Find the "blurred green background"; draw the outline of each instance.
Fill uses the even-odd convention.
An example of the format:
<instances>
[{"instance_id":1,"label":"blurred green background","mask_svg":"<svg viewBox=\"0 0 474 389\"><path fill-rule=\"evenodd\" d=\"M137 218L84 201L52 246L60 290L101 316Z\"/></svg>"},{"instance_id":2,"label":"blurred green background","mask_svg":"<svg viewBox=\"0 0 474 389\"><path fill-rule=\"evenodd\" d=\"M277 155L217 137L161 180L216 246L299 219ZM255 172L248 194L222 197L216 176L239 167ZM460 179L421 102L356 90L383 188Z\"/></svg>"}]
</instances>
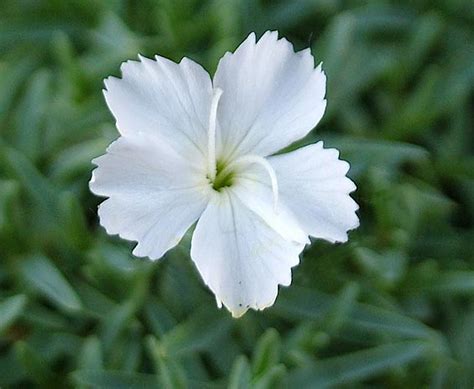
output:
<instances>
[{"instance_id":1,"label":"blurred green background","mask_svg":"<svg viewBox=\"0 0 474 389\"><path fill-rule=\"evenodd\" d=\"M368 1L306 0L287 1L215 0L98 1L92 0L1 0L0 27L0 387L199 388L347 387L352 388L473 388L474 379L474 3L470 0ZM213 73L223 52L234 49L252 30L260 34L269 29L277 29L300 49L311 46L317 62L323 61L328 78L328 110L322 122L302 144L322 139L353 165L350 174L360 189L354 195L360 206L361 228L351 233L349 243L334 246L317 240L303 252L301 265L295 269L293 286L282 289L275 306L262 312L249 312L238 321L217 307L189 258L189 236L163 259L154 263L131 257L131 244L109 236L99 227L95 209L101 200L88 191L92 157L99 156L118 134L102 96L102 80L110 74L119 75L120 63L141 53L148 56L158 53L175 60L188 55Z\"/></svg>"}]
</instances>

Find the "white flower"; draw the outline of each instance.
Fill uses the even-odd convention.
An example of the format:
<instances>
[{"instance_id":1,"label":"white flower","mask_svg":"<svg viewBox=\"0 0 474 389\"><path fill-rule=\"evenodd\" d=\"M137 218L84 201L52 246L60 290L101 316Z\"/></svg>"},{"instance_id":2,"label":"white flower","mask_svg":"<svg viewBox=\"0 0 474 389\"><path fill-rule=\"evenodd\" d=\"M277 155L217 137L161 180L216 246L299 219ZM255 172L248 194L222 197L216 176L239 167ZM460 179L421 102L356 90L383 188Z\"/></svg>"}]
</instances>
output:
<instances>
[{"instance_id":1,"label":"white flower","mask_svg":"<svg viewBox=\"0 0 474 389\"><path fill-rule=\"evenodd\" d=\"M177 244L188 229L197 222L192 239L191 256L205 282L215 295L218 305L224 304L234 317L242 316L249 308L260 310L273 305L280 285L291 284L291 268L299 263L299 255L309 241L308 235L334 242L347 241L347 231L358 226L357 205L349 195L356 187L346 176L350 164L338 159L338 150L323 148L322 142L285 154L273 155L286 146L303 137L320 121L325 109L325 76L320 67L314 68L314 60L309 49L295 53L287 39L278 39L278 32L266 32L257 43L253 33L232 53L227 52L220 61L213 80L201 66L186 57L178 64L159 56L153 60L141 57L139 61L128 61L122 65L122 79L111 77L105 80L105 97L121 136L108 147L107 153L92 162L97 165L89 186L96 195L108 197L99 207L100 222L108 232L138 242L133 252L137 256L158 259Z\"/></svg>"}]
</instances>

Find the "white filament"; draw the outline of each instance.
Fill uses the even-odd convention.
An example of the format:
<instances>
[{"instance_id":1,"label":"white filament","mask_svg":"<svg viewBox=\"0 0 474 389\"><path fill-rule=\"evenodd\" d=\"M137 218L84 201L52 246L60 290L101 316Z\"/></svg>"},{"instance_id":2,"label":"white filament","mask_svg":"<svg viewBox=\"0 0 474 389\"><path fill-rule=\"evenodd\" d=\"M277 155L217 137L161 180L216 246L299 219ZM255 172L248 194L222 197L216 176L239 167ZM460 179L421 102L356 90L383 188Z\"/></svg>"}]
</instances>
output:
<instances>
[{"instance_id":1,"label":"white filament","mask_svg":"<svg viewBox=\"0 0 474 389\"><path fill-rule=\"evenodd\" d=\"M273 208L275 213L277 212L278 198L279 194L278 183L275 171L269 162L264 158L260 156L254 155L246 155L241 157L240 157L233 161L232 165L253 164L253 163L261 165L265 169L268 174L270 178L272 188L273 196Z\"/></svg>"},{"instance_id":2,"label":"white filament","mask_svg":"<svg viewBox=\"0 0 474 389\"><path fill-rule=\"evenodd\" d=\"M210 111L209 117L208 136L208 170L209 178L212 182L215 180L217 172L216 157L216 136L217 114L217 109L219 101L223 91L219 88L215 88L213 94Z\"/></svg>"}]
</instances>

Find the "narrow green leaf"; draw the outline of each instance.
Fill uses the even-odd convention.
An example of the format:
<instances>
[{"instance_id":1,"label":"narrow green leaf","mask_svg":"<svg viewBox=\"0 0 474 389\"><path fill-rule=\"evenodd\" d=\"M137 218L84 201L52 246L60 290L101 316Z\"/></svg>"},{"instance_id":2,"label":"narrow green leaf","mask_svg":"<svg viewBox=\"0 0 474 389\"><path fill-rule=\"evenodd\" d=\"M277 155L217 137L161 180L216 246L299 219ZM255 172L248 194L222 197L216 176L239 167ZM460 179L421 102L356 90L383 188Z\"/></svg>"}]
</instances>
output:
<instances>
[{"instance_id":1,"label":"narrow green leaf","mask_svg":"<svg viewBox=\"0 0 474 389\"><path fill-rule=\"evenodd\" d=\"M340 137L327 137L326 147L331 146L337 148L341 153L352 164L351 175L356 176L367 171L371 166L384 167L387 171L398 169L402 163L424 160L428 157L428 152L422 147L408 143L380 140L362 139L349 136L344 136Z\"/></svg>"},{"instance_id":2,"label":"narrow green leaf","mask_svg":"<svg viewBox=\"0 0 474 389\"><path fill-rule=\"evenodd\" d=\"M18 89L26 77L30 75L35 65L35 61L34 56L26 56L22 55L21 58L14 57L7 63L4 62L0 63L0 73L3 75L0 78L0 120L2 120L4 115L7 113L15 99Z\"/></svg>"},{"instance_id":3,"label":"narrow green leaf","mask_svg":"<svg viewBox=\"0 0 474 389\"><path fill-rule=\"evenodd\" d=\"M32 160L37 160L43 150L42 143L43 136L42 131L42 121L43 117L46 112L46 108L49 97L50 71L42 69L34 73L28 85L25 95L19 105L16 112L16 147Z\"/></svg>"},{"instance_id":4,"label":"narrow green leaf","mask_svg":"<svg viewBox=\"0 0 474 389\"><path fill-rule=\"evenodd\" d=\"M398 313L381 308L363 304L357 304L350 318L346 324L349 329L352 327L381 335L385 334L397 337L409 339L413 338L424 339L436 339L441 335L421 322Z\"/></svg>"},{"instance_id":5,"label":"narrow green leaf","mask_svg":"<svg viewBox=\"0 0 474 389\"><path fill-rule=\"evenodd\" d=\"M202 351L210 347L229 331L232 325L232 321L227 317L223 316L221 312L216 310L210 310L206 308L198 311L191 316L184 322L176 326L170 331L163 336L161 342L168 355L188 355L193 352Z\"/></svg>"},{"instance_id":6,"label":"narrow green leaf","mask_svg":"<svg viewBox=\"0 0 474 389\"><path fill-rule=\"evenodd\" d=\"M102 353L101 344L98 338L94 336L89 336L84 342L78 356L77 366L82 370L98 370L103 368L103 357Z\"/></svg>"},{"instance_id":7,"label":"narrow green leaf","mask_svg":"<svg viewBox=\"0 0 474 389\"><path fill-rule=\"evenodd\" d=\"M43 387L51 387L55 381L55 377L50 367L42 356L25 342L24 341L20 341L15 344L15 351L19 361L24 368L28 375L34 382Z\"/></svg>"},{"instance_id":8,"label":"narrow green leaf","mask_svg":"<svg viewBox=\"0 0 474 389\"><path fill-rule=\"evenodd\" d=\"M362 329L371 333L382 334L405 338L431 339L438 336L436 332L427 326L420 322L395 312L361 303L356 303L345 325L347 329L353 328ZM322 320L334 304L334 297L323 293L294 286L290 289L285 291L279 298L278 302L272 310L275 313L294 320L308 319L315 320Z\"/></svg>"},{"instance_id":9,"label":"narrow green leaf","mask_svg":"<svg viewBox=\"0 0 474 389\"><path fill-rule=\"evenodd\" d=\"M247 359L245 356L239 356L235 361L230 372L229 378L228 389L251 389L251 369Z\"/></svg>"},{"instance_id":10,"label":"narrow green leaf","mask_svg":"<svg viewBox=\"0 0 474 389\"><path fill-rule=\"evenodd\" d=\"M133 319L136 309L136 307L130 300L120 305L117 305L104 319L100 328L100 332L105 351L108 353L119 336L126 328Z\"/></svg>"},{"instance_id":11,"label":"narrow green leaf","mask_svg":"<svg viewBox=\"0 0 474 389\"><path fill-rule=\"evenodd\" d=\"M4 145L0 141L0 161L8 174L17 179L21 184L26 193L33 203L41 208L43 212L44 218L50 218L54 214L56 194L54 189L46 179L37 169L28 158L18 151Z\"/></svg>"},{"instance_id":12,"label":"narrow green leaf","mask_svg":"<svg viewBox=\"0 0 474 389\"><path fill-rule=\"evenodd\" d=\"M27 377L27 373L25 369L21 363L18 359L17 354L14 348L10 348L9 350L5 350L0 356L0 387L4 388L8 388L13 387L20 382L25 380Z\"/></svg>"},{"instance_id":13,"label":"narrow green leaf","mask_svg":"<svg viewBox=\"0 0 474 389\"><path fill-rule=\"evenodd\" d=\"M51 169L52 177L56 180L63 182L67 182L73 178L90 171L93 168L91 163L92 159L104 153L109 141L107 138L99 138L74 145L61 151L54 162Z\"/></svg>"},{"instance_id":14,"label":"narrow green leaf","mask_svg":"<svg viewBox=\"0 0 474 389\"><path fill-rule=\"evenodd\" d=\"M324 326L330 334L336 334L343 325L349 320L359 292L359 286L355 283L348 283L341 291L338 296L334 301L334 303L324 319Z\"/></svg>"},{"instance_id":15,"label":"narrow green leaf","mask_svg":"<svg viewBox=\"0 0 474 389\"><path fill-rule=\"evenodd\" d=\"M75 282L75 289L81 300L83 304L83 311L89 315L101 318L108 316L111 311L118 305L111 299L103 293L100 290L81 280L83 282Z\"/></svg>"},{"instance_id":16,"label":"narrow green leaf","mask_svg":"<svg viewBox=\"0 0 474 389\"><path fill-rule=\"evenodd\" d=\"M407 292L412 291L420 291L435 295L444 296L453 295L451 296L462 295L474 295L474 271L446 271L427 280L407 285Z\"/></svg>"},{"instance_id":17,"label":"narrow green leaf","mask_svg":"<svg viewBox=\"0 0 474 389\"><path fill-rule=\"evenodd\" d=\"M143 267L134 274L135 278L132 286L132 290L127 297L127 300L116 306L104 317L99 331L104 345L104 349L106 353L110 352L116 341L125 330L134 322L136 313L143 305L147 295L149 282L148 276L150 276L149 267Z\"/></svg>"},{"instance_id":18,"label":"narrow green leaf","mask_svg":"<svg viewBox=\"0 0 474 389\"><path fill-rule=\"evenodd\" d=\"M412 77L419 69L430 52L437 43L440 36L443 30L444 24L442 19L435 11L421 17L419 21L413 25L414 31L410 36L411 40L406 49L407 57L406 55L407 66L400 67L404 74L405 79Z\"/></svg>"},{"instance_id":19,"label":"narrow green leaf","mask_svg":"<svg viewBox=\"0 0 474 389\"><path fill-rule=\"evenodd\" d=\"M270 328L261 336L255 348L254 354L252 362L252 370L254 375L257 376L261 375L279 362L280 356L281 341L278 333L274 328Z\"/></svg>"},{"instance_id":20,"label":"narrow green leaf","mask_svg":"<svg viewBox=\"0 0 474 389\"><path fill-rule=\"evenodd\" d=\"M14 180L0 180L0 232L3 230L7 230L10 228L17 227L17 222L14 218L14 209L20 193L18 182Z\"/></svg>"},{"instance_id":21,"label":"narrow green leaf","mask_svg":"<svg viewBox=\"0 0 474 389\"><path fill-rule=\"evenodd\" d=\"M179 389L187 387L187 379L184 371L176 360L172 359L167 355L164 347L152 336L148 336L146 340L147 349L155 365L155 369L159 375L160 388L169 389Z\"/></svg>"},{"instance_id":22,"label":"narrow green leaf","mask_svg":"<svg viewBox=\"0 0 474 389\"><path fill-rule=\"evenodd\" d=\"M73 380L80 385L86 385L86 387L105 389L109 388L112 389L134 389L153 388L157 387L157 377L153 375L118 371L102 370L79 370L72 373Z\"/></svg>"},{"instance_id":23,"label":"narrow green leaf","mask_svg":"<svg viewBox=\"0 0 474 389\"><path fill-rule=\"evenodd\" d=\"M280 384L284 378L286 373L286 369L283 364L279 364L269 368L266 372L255 380L253 384L253 389L271 389L276 387L280 387Z\"/></svg>"},{"instance_id":24,"label":"narrow green leaf","mask_svg":"<svg viewBox=\"0 0 474 389\"><path fill-rule=\"evenodd\" d=\"M64 239L69 241L69 243L79 250L86 250L90 242L90 237L88 229L81 205L75 195L69 192L64 192L60 195L59 202L59 208L61 215L60 219L63 225L62 231L64 235Z\"/></svg>"},{"instance_id":25,"label":"narrow green leaf","mask_svg":"<svg viewBox=\"0 0 474 389\"><path fill-rule=\"evenodd\" d=\"M355 258L359 266L370 276L374 278L378 285L382 288L388 289L395 287L405 273L406 270L407 260L406 254L399 250L386 250L381 253L375 251L364 247L358 247L355 251Z\"/></svg>"},{"instance_id":26,"label":"narrow green leaf","mask_svg":"<svg viewBox=\"0 0 474 389\"><path fill-rule=\"evenodd\" d=\"M152 333L156 336L162 336L169 331L176 325L176 321L165 307L157 302L154 297L149 298L144 307L144 313L146 321L152 330Z\"/></svg>"},{"instance_id":27,"label":"narrow green leaf","mask_svg":"<svg viewBox=\"0 0 474 389\"><path fill-rule=\"evenodd\" d=\"M401 108L397 114L392 116L392 120L387 123L386 136L395 140L404 140L423 131L425 128L431 125L436 117L440 115L441 111L432 108L437 102L437 92L439 83L445 75L445 70L440 66L433 64L424 72L422 78L417 81L416 89L404 100Z\"/></svg>"},{"instance_id":28,"label":"narrow green leaf","mask_svg":"<svg viewBox=\"0 0 474 389\"><path fill-rule=\"evenodd\" d=\"M24 311L22 315L22 319L29 325L33 327L48 331L62 331L67 330L69 324L67 318L59 312L47 308L42 305L38 304L32 304L28 309Z\"/></svg>"},{"instance_id":29,"label":"narrow green leaf","mask_svg":"<svg viewBox=\"0 0 474 389\"><path fill-rule=\"evenodd\" d=\"M315 387L320 388L330 387L337 385L352 383L388 372L390 370L427 356L431 346L428 343L419 341L409 341L385 345L336 357L321 360L310 366L298 369L290 375L289 380L294 387L303 388Z\"/></svg>"},{"instance_id":30,"label":"narrow green leaf","mask_svg":"<svg viewBox=\"0 0 474 389\"><path fill-rule=\"evenodd\" d=\"M62 309L75 311L81 309L81 303L75 291L54 264L47 258L41 255L38 255L25 258L20 262L19 268L21 276L27 285L41 294Z\"/></svg>"},{"instance_id":31,"label":"narrow green leaf","mask_svg":"<svg viewBox=\"0 0 474 389\"><path fill-rule=\"evenodd\" d=\"M7 298L0 302L0 334L2 334L18 317L24 309L27 301L26 296L22 295L17 295Z\"/></svg>"}]
</instances>

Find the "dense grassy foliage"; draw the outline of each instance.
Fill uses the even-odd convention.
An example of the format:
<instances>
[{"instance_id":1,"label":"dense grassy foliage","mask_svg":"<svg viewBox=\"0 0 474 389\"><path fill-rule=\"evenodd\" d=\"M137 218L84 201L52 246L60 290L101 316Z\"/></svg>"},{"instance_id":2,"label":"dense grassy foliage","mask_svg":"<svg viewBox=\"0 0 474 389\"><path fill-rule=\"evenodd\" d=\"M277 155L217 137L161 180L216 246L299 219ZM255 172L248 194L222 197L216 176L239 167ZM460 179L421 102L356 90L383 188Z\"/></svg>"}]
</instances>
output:
<instances>
[{"instance_id":1,"label":"dense grassy foliage","mask_svg":"<svg viewBox=\"0 0 474 389\"><path fill-rule=\"evenodd\" d=\"M354 1L307 0L285 1L219 0L73 1L5 0L1 2L0 35L0 387L154 387L323 387L327 386L417 388L473 388L474 382L474 139L473 123L474 47L474 4L471 0L397 1ZM361 227L352 233L348 244L332 245L316 240L303 254L291 287L282 289L276 305L262 313L250 312L237 321L216 305L189 258L189 236L165 258L154 263L131 257L131 244L109 236L97 225L96 206L101 201L87 190L93 159L118 135L101 93L103 77L118 73L122 60L158 53L176 60L188 55L214 72L219 56L232 49L252 30L259 34L268 29L277 29L300 49L309 46L328 74L328 110L322 123L302 144L322 139L328 145L337 147L352 166L350 174L358 186Z\"/></svg>"}]
</instances>

